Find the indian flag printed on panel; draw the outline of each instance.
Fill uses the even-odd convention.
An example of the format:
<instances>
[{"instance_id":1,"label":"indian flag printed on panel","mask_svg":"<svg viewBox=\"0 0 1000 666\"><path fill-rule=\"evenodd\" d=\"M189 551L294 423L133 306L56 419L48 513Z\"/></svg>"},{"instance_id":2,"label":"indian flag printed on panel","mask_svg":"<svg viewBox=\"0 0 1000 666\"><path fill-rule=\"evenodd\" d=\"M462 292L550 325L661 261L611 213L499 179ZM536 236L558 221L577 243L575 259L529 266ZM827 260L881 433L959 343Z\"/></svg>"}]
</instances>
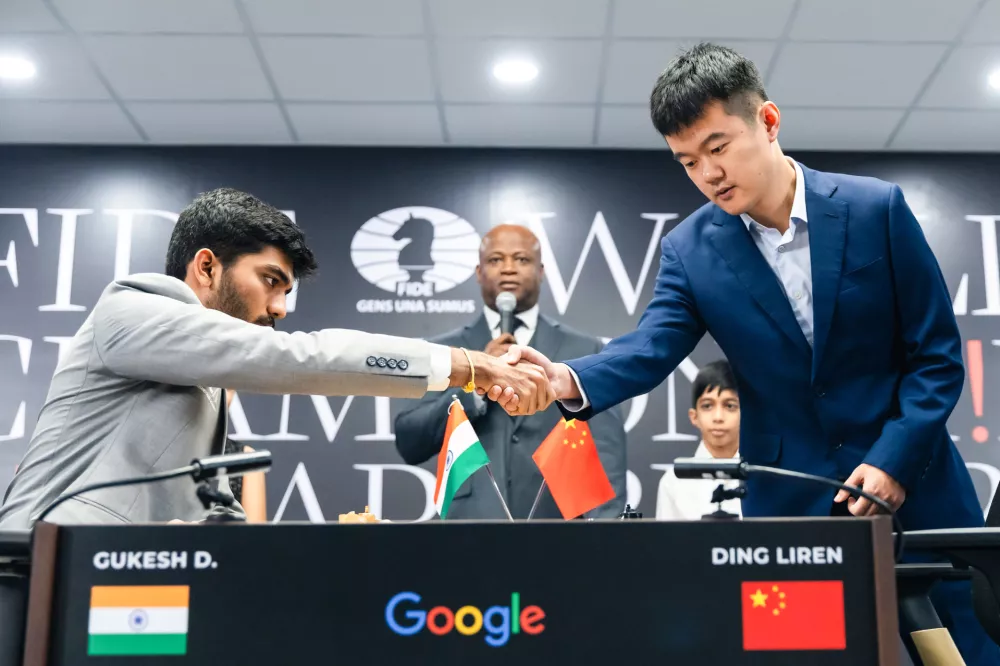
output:
<instances>
[{"instance_id":1,"label":"indian flag printed on panel","mask_svg":"<svg viewBox=\"0 0 1000 666\"><path fill-rule=\"evenodd\" d=\"M449 413L444 440L438 459L437 481L434 493L435 507L443 520L446 516L452 499L459 488L473 473L490 462L488 457L468 419L460 402L456 398L449 407Z\"/></svg>"},{"instance_id":2,"label":"indian flag printed on panel","mask_svg":"<svg viewBox=\"0 0 1000 666\"><path fill-rule=\"evenodd\" d=\"M88 655L186 655L189 605L189 586L92 586L89 625Z\"/></svg>"}]
</instances>

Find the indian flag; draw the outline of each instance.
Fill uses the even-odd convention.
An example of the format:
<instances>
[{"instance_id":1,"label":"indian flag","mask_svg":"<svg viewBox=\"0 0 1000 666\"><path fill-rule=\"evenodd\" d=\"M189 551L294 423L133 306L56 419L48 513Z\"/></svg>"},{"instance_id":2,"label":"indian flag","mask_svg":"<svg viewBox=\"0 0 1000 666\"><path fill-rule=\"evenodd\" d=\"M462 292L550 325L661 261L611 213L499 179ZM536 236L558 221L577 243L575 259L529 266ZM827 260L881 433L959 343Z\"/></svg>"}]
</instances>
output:
<instances>
[{"instance_id":1,"label":"indian flag","mask_svg":"<svg viewBox=\"0 0 1000 666\"><path fill-rule=\"evenodd\" d=\"M449 415L443 445L438 458L437 480L434 495L435 506L442 519L446 517L452 498L464 482L476 471L490 462L488 457L468 419L459 400L454 400L449 407Z\"/></svg>"},{"instance_id":2,"label":"indian flag","mask_svg":"<svg viewBox=\"0 0 1000 666\"><path fill-rule=\"evenodd\" d=\"M189 586L92 586L91 593L89 628L88 655L186 655L189 605Z\"/></svg>"}]
</instances>

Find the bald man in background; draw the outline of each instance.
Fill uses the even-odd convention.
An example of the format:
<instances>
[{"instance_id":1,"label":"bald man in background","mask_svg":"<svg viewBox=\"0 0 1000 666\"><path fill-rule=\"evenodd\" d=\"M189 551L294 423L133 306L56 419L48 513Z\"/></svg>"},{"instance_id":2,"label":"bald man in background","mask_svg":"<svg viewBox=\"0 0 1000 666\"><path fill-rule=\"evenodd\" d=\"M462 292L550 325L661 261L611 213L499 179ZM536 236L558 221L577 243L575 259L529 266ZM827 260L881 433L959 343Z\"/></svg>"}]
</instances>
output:
<instances>
[{"instance_id":1,"label":"bald man in background","mask_svg":"<svg viewBox=\"0 0 1000 666\"><path fill-rule=\"evenodd\" d=\"M482 291L483 313L464 327L435 338L434 342L482 350L495 357L503 356L512 344L531 345L551 358L568 359L602 350L602 342L539 314L538 302L544 271L538 239L527 229L513 224L494 227L483 239L476 274ZM527 417L512 417L502 408L474 393L452 390L407 401L395 421L396 448L407 463L416 466L436 456L442 446L449 405L455 395L460 400L491 461L495 478L514 518L527 518L543 479L531 456L562 417L555 405ZM626 439L620 407L600 414L589 421L602 463L617 497L587 514L588 518L616 518L624 508L626 489ZM475 474L458 490L448 512L448 519L505 519L505 515L487 474ZM514 333L501 334L501 317L496 308L496 296L506 290L516 297ZM558 518L562 517L547 489L536 511L535 518Z\"/></svg>"}]
</instances>

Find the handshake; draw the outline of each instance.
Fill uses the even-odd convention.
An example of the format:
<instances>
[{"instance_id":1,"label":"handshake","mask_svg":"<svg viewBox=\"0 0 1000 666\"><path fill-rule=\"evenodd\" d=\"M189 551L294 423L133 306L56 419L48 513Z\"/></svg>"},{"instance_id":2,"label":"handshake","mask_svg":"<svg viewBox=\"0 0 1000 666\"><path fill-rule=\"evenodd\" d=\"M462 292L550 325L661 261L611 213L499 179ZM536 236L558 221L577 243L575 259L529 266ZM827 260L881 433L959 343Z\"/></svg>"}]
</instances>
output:
<instances>
[{"instance_id":1,"label":"handshake","mask_svg":"<svg viewBox=\"0 0 1000 666\"><path fill-rule=\"evenodd\" d=\"M513 416L526 416L548 408L554 400L580 399L580 392L567 366L561 363L554 363L534 348L513 344L502 356L492 356L486 353L468 350L468 359L466 353L458 349L452 349L452 368L451 383L455 386L465 386L471 379L474 383L478 394L495 401Z\"/></svg>"}]
</instances>

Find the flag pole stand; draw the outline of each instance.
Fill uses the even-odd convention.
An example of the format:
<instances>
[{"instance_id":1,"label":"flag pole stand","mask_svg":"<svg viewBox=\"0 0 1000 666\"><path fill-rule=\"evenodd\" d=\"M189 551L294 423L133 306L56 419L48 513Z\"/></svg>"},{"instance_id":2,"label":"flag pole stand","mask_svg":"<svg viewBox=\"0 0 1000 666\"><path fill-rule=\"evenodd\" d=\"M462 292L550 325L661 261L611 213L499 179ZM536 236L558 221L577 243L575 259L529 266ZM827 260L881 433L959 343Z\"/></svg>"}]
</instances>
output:
<instances>
[{"instance_id":1,"label":"flag pole stand","mask_svg":"<svg viewBox=\"0 0 1000 666\"><path fill-rule=\"evenodd\" d=\"M486 469L502 506L505 513L509 521L513 522L514 520L502 495L491 468L491 463L487 463Z\"/></svg>"},{"instance_id":2,"label":"flag pole stand","mask_svg":"<svg viewBox=\"0 0 1000 666\"><path fill-rule=\"evenodd\" d=\"M526 520L531 520L538 506L544 490L546 487L546 482L544 478L529 513Z\"/></svg>"}]
</instances>

